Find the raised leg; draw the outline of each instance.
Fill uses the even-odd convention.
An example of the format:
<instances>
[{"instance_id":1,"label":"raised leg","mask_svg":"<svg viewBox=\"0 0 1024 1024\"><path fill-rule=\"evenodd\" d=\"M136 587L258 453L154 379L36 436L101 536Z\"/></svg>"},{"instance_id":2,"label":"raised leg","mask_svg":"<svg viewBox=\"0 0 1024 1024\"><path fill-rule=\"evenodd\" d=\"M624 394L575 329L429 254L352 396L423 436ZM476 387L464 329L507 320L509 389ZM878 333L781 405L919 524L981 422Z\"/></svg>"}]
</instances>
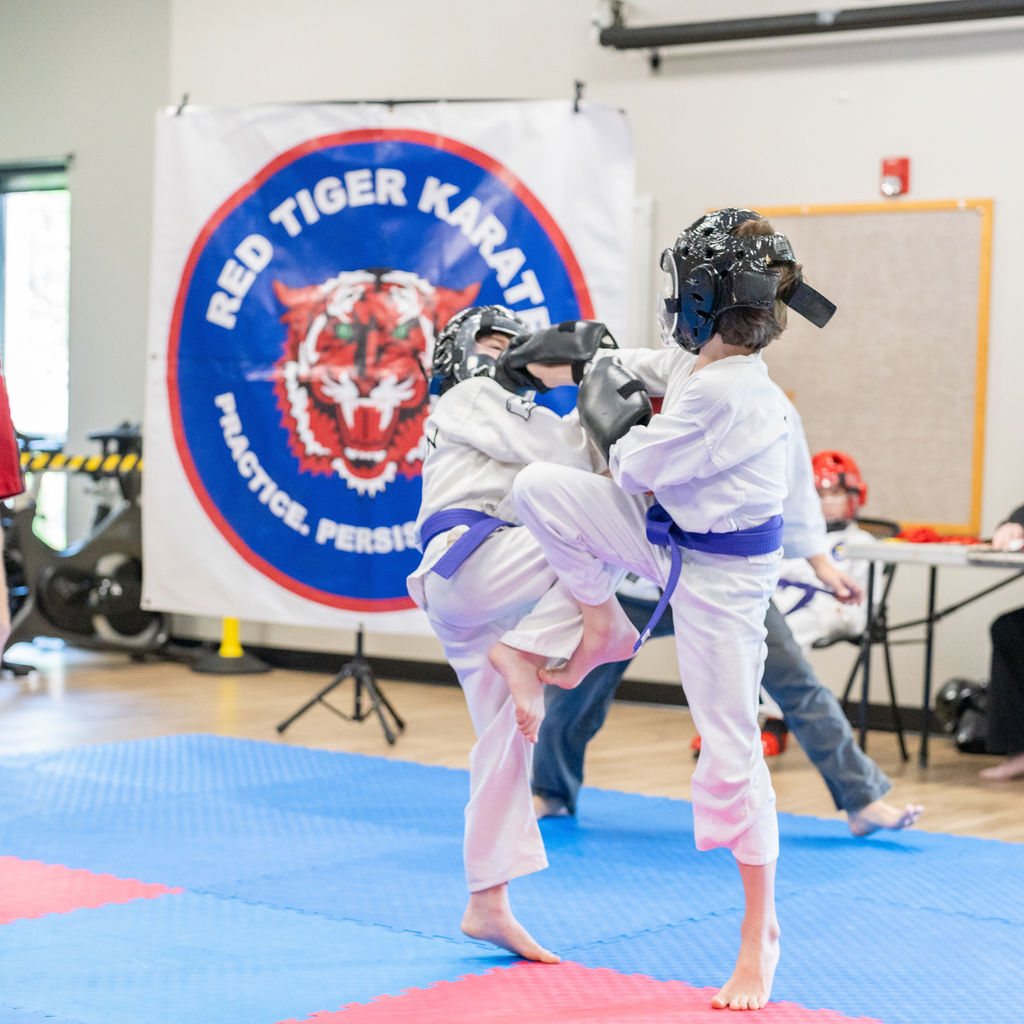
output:
<instances>
[{"instance_id":1,"label":"raised leg","mask_svg":"<svg viewBox=\"0 0 1024 1024\"><path fill-rule=\"evenodd\" d=\"M629 659L639 634L614 595L597 605L580 604L583 620L583 637L564 668L553 670L542 669L539 673L541 681L566 688L575 688L597 665Z\"/></svg>"},{"instance_id":2,"label":"raised leg","mask_svg":"<svg viewBox=\"0 0 1024 1024\"><path fill-rule=\"evenodd\" d=\"M538 669L548 660L542 656L519 650L500 641L490 649L488 656L492 665L506 680L516 708L516 725L530 743L536 743L541 723L544 717L544 685L538 676Z\"/></svg>"}]
</instances>

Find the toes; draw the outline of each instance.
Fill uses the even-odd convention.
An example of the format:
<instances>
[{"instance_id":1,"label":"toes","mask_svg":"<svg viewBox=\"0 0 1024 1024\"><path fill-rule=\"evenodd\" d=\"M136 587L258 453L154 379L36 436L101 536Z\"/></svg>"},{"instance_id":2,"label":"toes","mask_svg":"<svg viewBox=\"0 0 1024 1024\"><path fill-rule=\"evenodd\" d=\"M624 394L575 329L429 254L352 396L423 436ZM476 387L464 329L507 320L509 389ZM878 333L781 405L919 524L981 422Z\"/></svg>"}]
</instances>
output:
<instances>
[{"instance_id":1,"label":"toes","mask_svg":"<svg viewBox=\"0 0 1024 1024\"><path fill-rule=\"evenodd\" d=\"M517 727L523 734L528 741L535 743L538 737L541 720L541 716L532 713L525 709L517 707L515 717Z\"/></svg>"},{"instance_id":2,"label":"toes","mask_svg":"<svg viewBox=\"0 0 1024 1024\"><path fill-rule=\"evenodd\" d=\"M536 715L532 715L523 708L516 708L515 713L515 723L521 733L528 739L531 733L536 735L539 729Z\"/></svg>"},{"instance_id":3,"label":"toes","mask_svg":"<svg viewBox=\"0 0 1024 1024\"><path fill-rule=\"evenodd\" d=\"M908 806L904 811L900 821L901 827L911 827L918 819L921 812L920 808L912 806Z\"/></svg>"}]
</instances>

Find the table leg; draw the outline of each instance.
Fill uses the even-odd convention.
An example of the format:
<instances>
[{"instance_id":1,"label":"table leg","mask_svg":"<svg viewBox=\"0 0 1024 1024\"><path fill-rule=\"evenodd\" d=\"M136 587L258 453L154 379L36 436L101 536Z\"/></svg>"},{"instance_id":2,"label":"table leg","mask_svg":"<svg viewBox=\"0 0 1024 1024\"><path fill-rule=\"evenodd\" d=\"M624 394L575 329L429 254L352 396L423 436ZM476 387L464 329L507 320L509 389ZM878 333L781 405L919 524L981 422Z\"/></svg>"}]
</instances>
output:
<instances>
[{"instance_id":1,"label":"table leg","mask_svg":"<svg viewBox=\"0 0 1024 1024\"><path fill-rule=\"evenodd\" d=\"M859 713L859 744L866 753L871 653L874 634L875 615L874 598L874 588L875 566L873 562L867 580L866 597L868 613L865 629L861 639L861 651L862 689Z\"/></svg>"},{"instance_id":2,"label":"table leg","mask_svg":"<svg viewBox=\"0 0 1024 1024\"><path fill-rule=\"evenodd\" d=\"M929 566L928 606L926 628L922 710L921 739L919 761L920 767L926 767L928 762L928 744L931 722L931 709L930 705L932 684L933 654L937 573L937 566Z\"/></svg>"}]
</instances>

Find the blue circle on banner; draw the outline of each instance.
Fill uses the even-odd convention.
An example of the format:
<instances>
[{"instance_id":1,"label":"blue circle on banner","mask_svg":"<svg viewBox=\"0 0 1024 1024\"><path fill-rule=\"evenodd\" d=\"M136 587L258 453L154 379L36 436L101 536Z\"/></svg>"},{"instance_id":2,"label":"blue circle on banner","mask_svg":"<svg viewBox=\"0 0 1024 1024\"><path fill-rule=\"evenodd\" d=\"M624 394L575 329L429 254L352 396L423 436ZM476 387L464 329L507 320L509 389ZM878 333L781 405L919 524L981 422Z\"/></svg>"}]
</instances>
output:
<instances>
[{"instance_id":1,"label":"blue circle on banner","mask_svg":"<svg viewBox=\"0 0 1024 1024\"><path fill-rule=\"evenodd\" d=\"M279 156L231 196L206 223L190 253L175 302L168 351L168 388L175 444L193 490L215 527L251 565L289 591L319 603L354 611L387 612L413 608L404 581L419 563L414 526L420 505L423 423L429 411L429 369L434 335L454 313L468 305L502 303L540 322L593 317L590 297L577 262L558 226L533 194L499 162L459 141L412 130L364 129L309 140Z\"/></svg>"}]
</instances>

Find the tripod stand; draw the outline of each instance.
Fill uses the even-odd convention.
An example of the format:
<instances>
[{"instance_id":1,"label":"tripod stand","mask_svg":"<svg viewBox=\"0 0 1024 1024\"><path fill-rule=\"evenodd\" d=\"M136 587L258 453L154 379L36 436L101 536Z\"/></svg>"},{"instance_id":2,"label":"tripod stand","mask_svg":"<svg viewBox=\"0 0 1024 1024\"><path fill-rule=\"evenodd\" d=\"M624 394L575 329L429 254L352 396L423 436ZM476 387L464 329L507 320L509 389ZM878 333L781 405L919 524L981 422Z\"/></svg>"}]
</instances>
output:
<instances>
[{"instance_id":1,"label":"tripod stand","mask_svg":"<svg viewBox=\"0 0 1024 1024\"><path fill-rule=\"evenodd\" d=\"M363 632L361 626L356 633L356 650L354 655L341 669L328 685L322 689L293 714L276 727L281 734L297 719L316 704L320 703L335 714L347 721L360 722L376 713L388 743L394 745L398 733L404 730L404 723L377 685L370 666L363 655ZM354 681L354 709L351 715L345 714L324 699L330 692L350 678ZM369 703L364 707L364 699Z\"/></svg>"}]
</instances>

